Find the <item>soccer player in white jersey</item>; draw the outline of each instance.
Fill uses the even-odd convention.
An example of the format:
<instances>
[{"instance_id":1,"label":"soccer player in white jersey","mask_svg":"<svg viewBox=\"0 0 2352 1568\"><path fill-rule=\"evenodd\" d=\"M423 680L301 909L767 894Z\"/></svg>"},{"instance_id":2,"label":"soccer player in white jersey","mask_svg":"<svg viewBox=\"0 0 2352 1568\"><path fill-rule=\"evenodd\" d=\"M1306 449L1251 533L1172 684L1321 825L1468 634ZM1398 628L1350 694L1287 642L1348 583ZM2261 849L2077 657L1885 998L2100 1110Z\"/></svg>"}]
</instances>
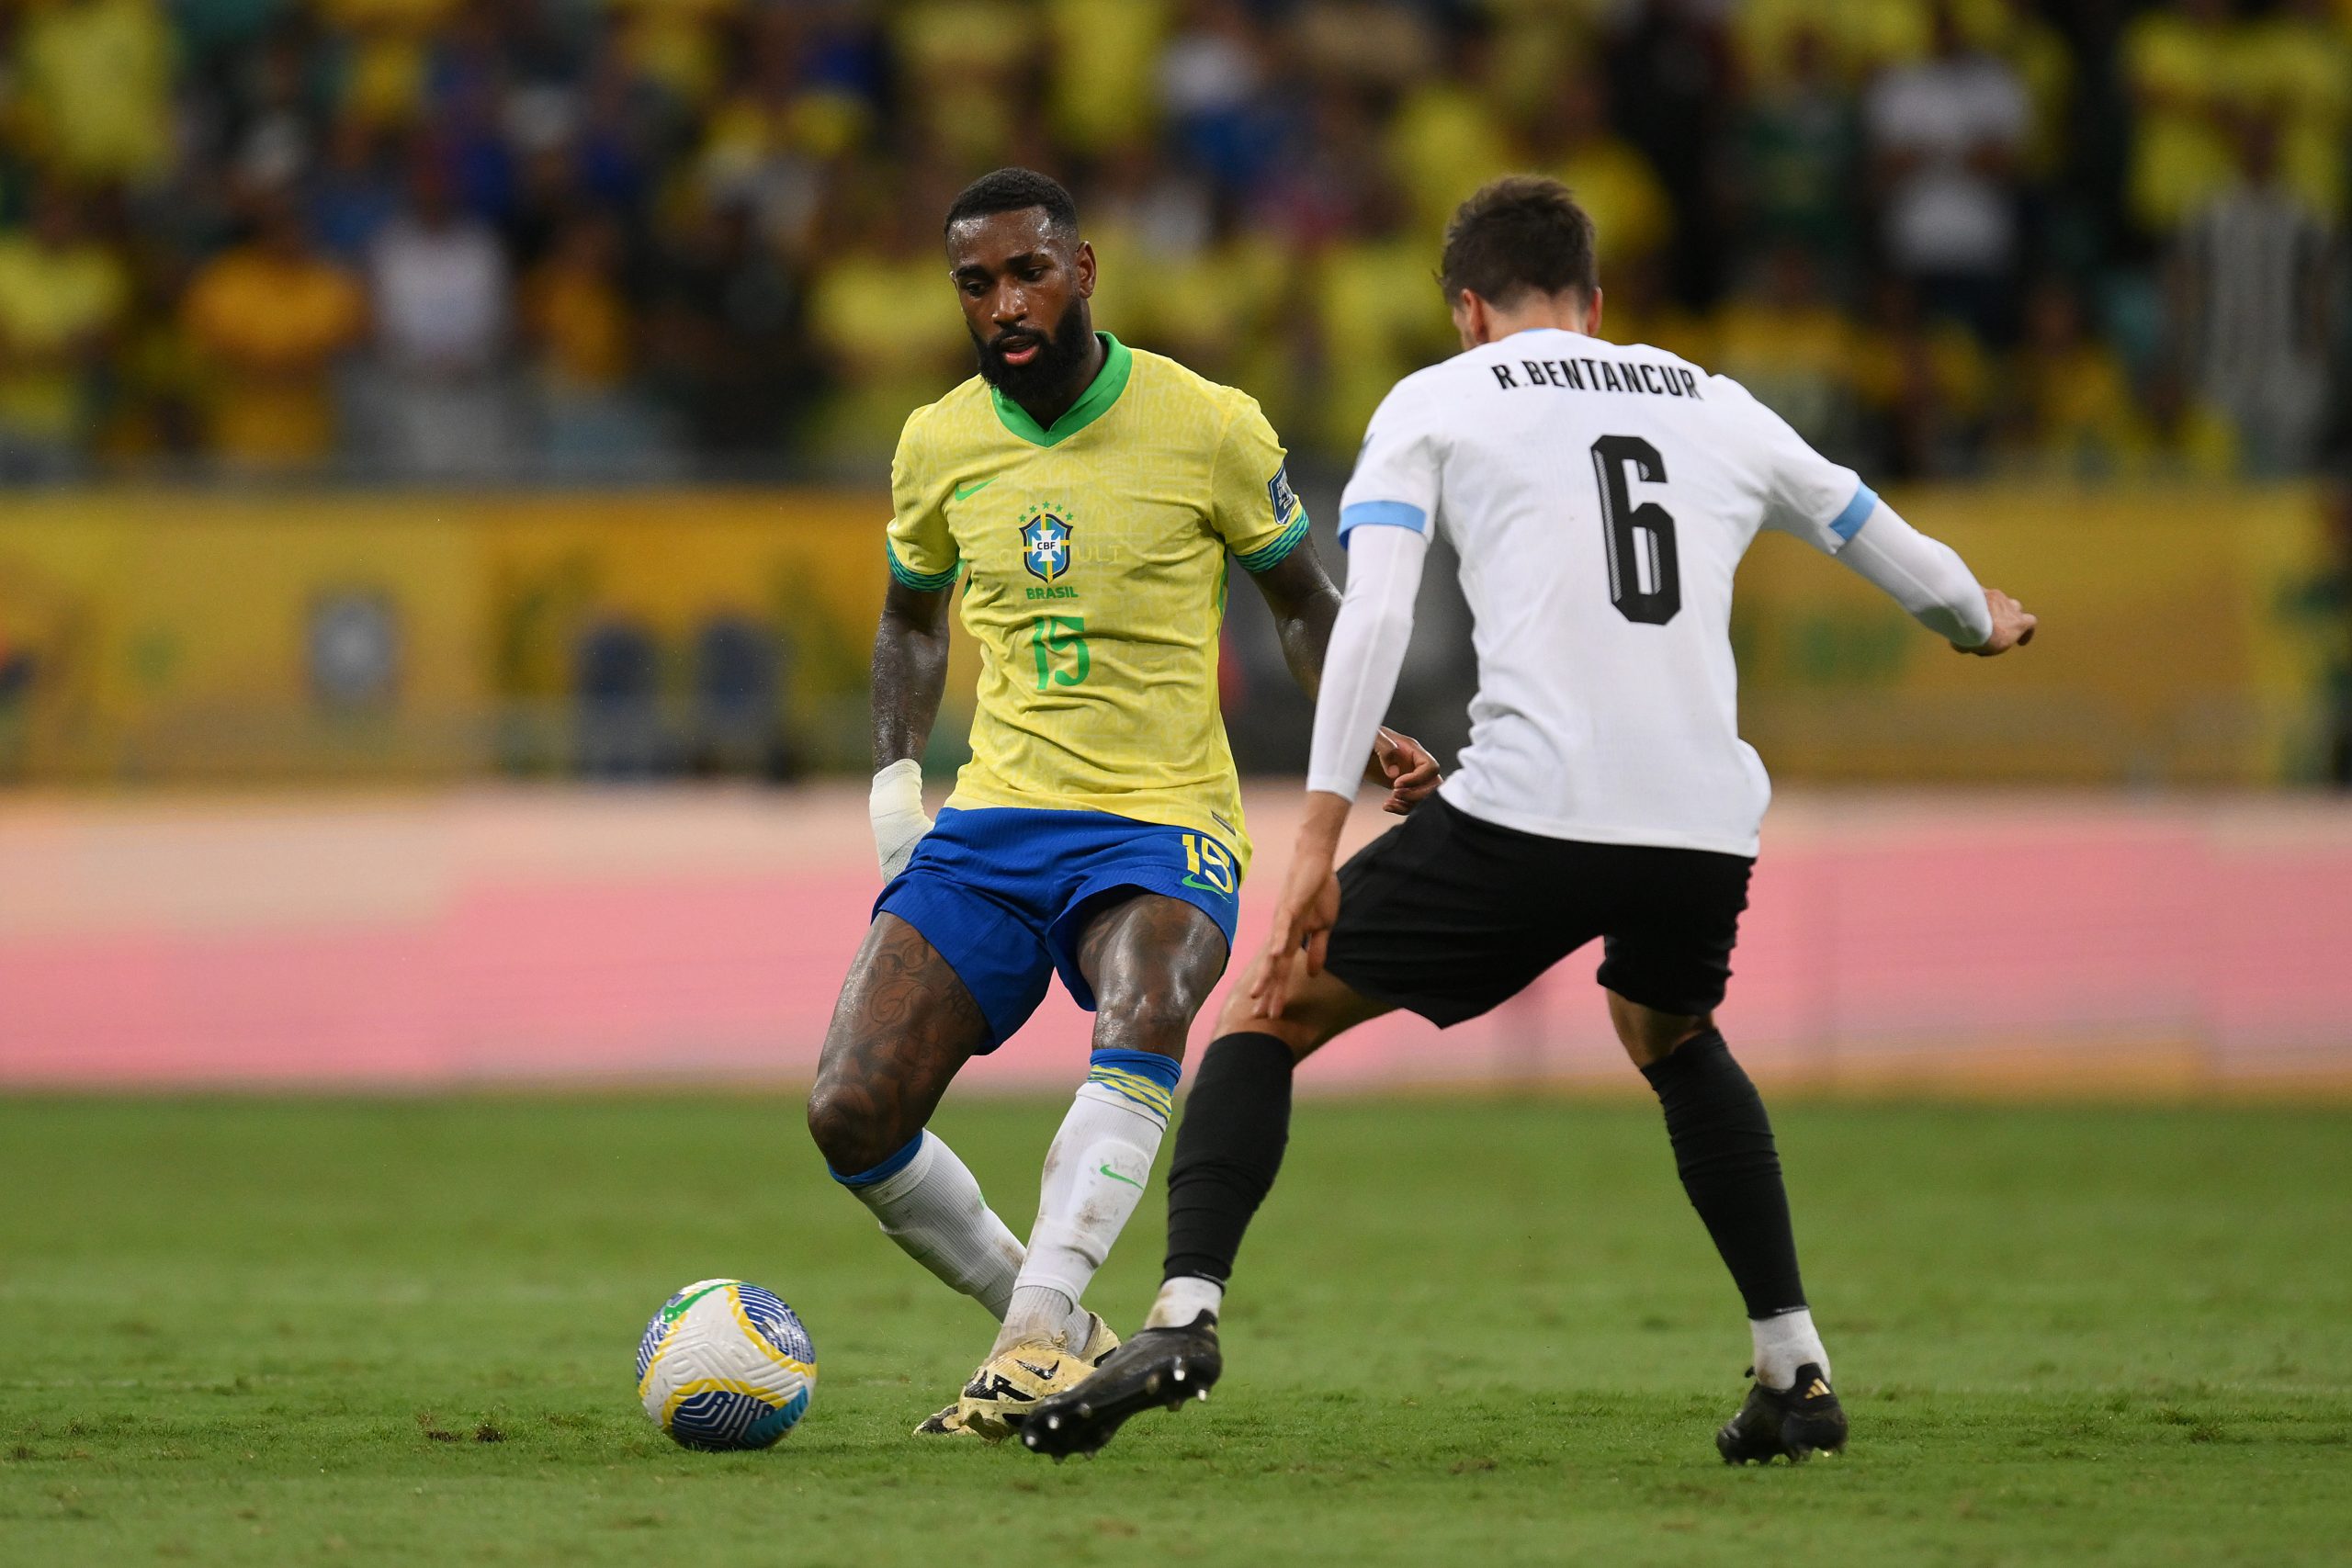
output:
<instances>
[{"instance_id":1,"label":"soccer player in white jersey","mask_svg":"<svg viewBox=\"0 0 2352 1568\"><path fill-rule=\"evenodd\" d=\"M1606 943L1599 976L1619 1039L1658 1095L1682 1182L1743 1297L1752 1335L1754 1385L1716 1441L1726 1461L1792 1460L1843 1447L1848 1427L1804 1292L1780 1164L1764 1104L1714 1026L1770 789L1762 765L1737 732L1729 616L1735 569L1760 528L1791 533L1878 585L1962 652L1995 656L2029 641L2037 623L2004 592L1982 588L1952 550L1914 531L1849 469L1826 460L1742 388L1660 349L1604 342L1591 221L1556 181L1516 176L1489 184L1462 206L1447 233L1441 277L1464 351L1397 384L1374 415L1340 515L1351 562L1317 708L1306 818L1265 950L1228 1002L1189 1100L1170 1178L1166 1281L1142 1331L1082 1383L1034 1407L1022 1429L1026 1446L1055 1456L1098 1450L1131 1414L1205 1393L1222 1371L1216 1324L1243 1231L1274 1179L1286 1139L1294 1065L1353 1025L1402 1007L1445 1027L1488 1011L1596 936ZM1442 528L1458 552L1480 673L1470 744L1437 801L1333 871L1340 832L1406 652L1431 529Z\"/></svg>"}]
</instances>

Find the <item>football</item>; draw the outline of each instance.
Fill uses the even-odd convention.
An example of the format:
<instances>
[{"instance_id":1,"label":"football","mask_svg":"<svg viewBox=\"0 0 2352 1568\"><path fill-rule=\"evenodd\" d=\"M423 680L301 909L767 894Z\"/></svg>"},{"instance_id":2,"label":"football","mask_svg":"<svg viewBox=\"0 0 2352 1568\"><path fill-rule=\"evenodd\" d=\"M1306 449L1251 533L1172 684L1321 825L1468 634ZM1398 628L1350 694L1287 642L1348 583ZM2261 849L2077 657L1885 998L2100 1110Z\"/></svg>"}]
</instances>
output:
<instances>
[{"instance_id":1,"label":"football","mask_svg":"<svg viewBox=\"0 0 2352 1568\"><path fill-rule=\"evenodd\" d=\"M797 1314L777 1295L746 1281L720 1279L690 1283L665 1302L645 1328L636 1358L639 1397L649 1417L680 1445L693 1450L718 1451L763 1449L773 1445L796 1427L808 1412L818 1373L813 1345Z\"/></svg>"}]
</instances>

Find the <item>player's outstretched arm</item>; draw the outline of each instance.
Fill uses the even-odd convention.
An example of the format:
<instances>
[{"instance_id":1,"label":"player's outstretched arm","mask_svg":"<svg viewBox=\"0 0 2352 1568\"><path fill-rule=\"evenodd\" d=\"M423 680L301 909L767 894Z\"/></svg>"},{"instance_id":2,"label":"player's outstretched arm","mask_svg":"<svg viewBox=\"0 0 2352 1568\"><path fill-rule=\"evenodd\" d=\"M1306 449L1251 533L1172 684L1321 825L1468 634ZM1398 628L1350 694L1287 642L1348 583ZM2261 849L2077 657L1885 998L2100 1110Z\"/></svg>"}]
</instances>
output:
<instances>
[{"instance_id":1,"label":"player's outstretched arm","mask_svg":"<svg viewBox=\"0 0 2352 1568\"><path fill-rule=\"evenodd\" d=\"M1343 599L1317 558L1311 539L1303 539L1292 552L1266 571L1251 575L1274 615L1288 667L1302 691L1320 704L1326 662ZM1388 785L1391 792L1385 809L1402 815L1435 791L1441 780L1436 761L1418 741L1383 727L1377 729L1367 775Z\"/></svg>"},{"instance_id":2,"label":"player's outstretched arm","mask_svg":"<svg viewBox=\"0 0 2352 1568\"><path fill-rule=\"evenodd\" d=\"M1987 588L1984 592L1994 629L1984 641L1973 646L1953 645L1960 651L1982 657L1993 657L2030 642L2038 626L2038 616L2025 611L2018 601L2001 590Z\"/></svg>"},{"instance_id":3,"label":"player's outstretched arm","mask_svg":"<svg viewBox=\"0 0 2352 1568\"><path fill-rule=\"evenodd\" d=\"M944 694L948 658L950 587L933 591L913 589L894 579L889 584L876 637L872 659L872 730L876 770L868 804L878 859L885 880L897 876L933 822L922 808L921 759Z\"/></svg>"},{"instance_id":4,"label":"player's outstretched arm","mask_svg":"<svg viewBox=\"0 0 2352 1568\"><path fill-rule=\"evenodd\" d=\"M2030 641L2038 622L2015 599L2001 591L1983 588L1957 553L1942 543L1918 532L1881 501L1835 558L1899 602L1914 617L1946 638L1960 651L1991 658Z\"/></svg>"}]
</instances>

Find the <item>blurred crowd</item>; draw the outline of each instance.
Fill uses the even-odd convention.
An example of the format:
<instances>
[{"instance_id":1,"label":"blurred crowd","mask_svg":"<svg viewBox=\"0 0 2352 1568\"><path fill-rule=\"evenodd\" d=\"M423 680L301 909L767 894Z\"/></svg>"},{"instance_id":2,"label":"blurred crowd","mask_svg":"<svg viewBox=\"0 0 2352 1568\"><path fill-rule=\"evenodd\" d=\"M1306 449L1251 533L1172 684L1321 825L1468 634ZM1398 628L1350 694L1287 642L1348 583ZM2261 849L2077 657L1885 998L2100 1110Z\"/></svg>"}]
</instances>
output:
<instances>
[{"instance_id":1,"label":"blurred crowd","mask_svg":"<svg viewBox=\"0 0 2352 1568\"><path fill-rule=\"evenodd\" d=\"M906 413L970 370L970 347L943 275L938 214L967 177L1004 162L1046 168L1074 186L1103 265L1097 322L1257 394L1295 448L1344 459L1390 382L1454 346L1430 276L1452 205L1490 174L1529 168L1566 179L1599 220L1609 336L1655 342L1744 380L1826 450L1889 478L1989 474L2212 478L2301 472L2337 455L2343 342L2338 260L2352 117L2352 0L0 0L0 479L29 483L120 471L579 480L862 472L888 453Z\"/></svg>"}]
</instances>

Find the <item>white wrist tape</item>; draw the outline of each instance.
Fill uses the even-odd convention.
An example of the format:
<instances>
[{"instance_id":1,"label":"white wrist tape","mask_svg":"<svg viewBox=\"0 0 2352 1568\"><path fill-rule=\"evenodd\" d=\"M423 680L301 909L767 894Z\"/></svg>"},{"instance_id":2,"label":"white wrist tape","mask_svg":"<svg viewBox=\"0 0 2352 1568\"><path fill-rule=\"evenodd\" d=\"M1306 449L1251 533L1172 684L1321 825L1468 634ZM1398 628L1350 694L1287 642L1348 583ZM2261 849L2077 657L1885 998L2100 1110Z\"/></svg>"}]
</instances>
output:
<instances>
[{"instance_id":1,"label":"white wrist tape","mask_svg":"<svg viewBox=\"0 0 2352 1568\"><path fill-rule=\"evenodd\" d=\"M923 810L922 766L916 760L902 758L874 774L869 795L869 812L881 874L886 881L896 877L905 867L918 842L930 830L933 821Z\"/></svg>"}]
</instances>

